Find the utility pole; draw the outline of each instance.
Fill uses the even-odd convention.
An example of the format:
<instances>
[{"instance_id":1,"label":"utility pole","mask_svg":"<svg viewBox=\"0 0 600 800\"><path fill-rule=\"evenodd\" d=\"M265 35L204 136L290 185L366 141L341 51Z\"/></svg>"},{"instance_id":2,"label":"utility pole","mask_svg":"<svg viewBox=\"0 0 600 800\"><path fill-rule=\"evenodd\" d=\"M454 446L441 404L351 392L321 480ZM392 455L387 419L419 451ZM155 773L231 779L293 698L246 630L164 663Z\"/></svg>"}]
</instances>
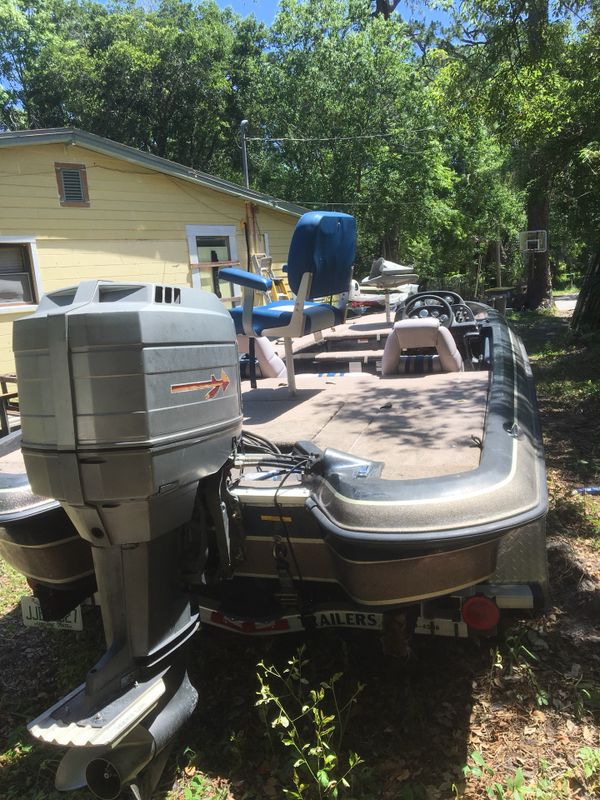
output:
<instances>
[{"instance_id":1,"label":"utility pole","mask_svg":"<svg viewBox=\"0 0 600 800\"><path fill-rule=\"evenodd\" d=\"M247 269L252 270L252 255L257 252L257 237L256 214L256 209L252 201L246 200L245 204L246 214L246 221L245 219L246 231L247 259L248 260ZM249 120L245 119L240 122L240 132L242 152L242 157L244 177L244 188L250 189L249 180L246 132Z\"/></svg>"},{"instance_id":2,"label":"utility pole","mask_svg":"<svg viewBox=\"0 0 600 800\"><path fill-rule=\"evenodd\" d=\"M501 252L501 245L500 234L496 241L496 283L497 287L502 287L502 275Z\"/></svg>"},{"instance_id":3,"label":"utility pole","mask_svg":"<svg viewBox=\"0 0 600 800\"><path fill-rule=\"evenodd\" d=\"M246 131L248 124L248 120L244 119L240 124L241 141L244 178L244 185L246 189L250 189L249 182L249 178L247 152Z\"/></svg>"}]
</instances>

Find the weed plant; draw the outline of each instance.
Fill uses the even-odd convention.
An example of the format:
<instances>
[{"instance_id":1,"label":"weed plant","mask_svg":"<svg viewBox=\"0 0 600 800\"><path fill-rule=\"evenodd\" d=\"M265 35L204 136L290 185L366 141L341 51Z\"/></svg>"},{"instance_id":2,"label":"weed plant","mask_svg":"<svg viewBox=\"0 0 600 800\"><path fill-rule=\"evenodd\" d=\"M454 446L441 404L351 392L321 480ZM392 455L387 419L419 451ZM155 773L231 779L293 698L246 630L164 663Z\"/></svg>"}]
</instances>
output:
<instances>
[{"instance_id":1,"label":"weed plant","mask_svg":"<svg viewBox=\"0 0 600 800\"><path fill-rule=\"evenodd\" d=\"M336 673L327 681L322 681L312 689L306 676L309 661L305 658L306 646L302 645L283 670L262 661L257 665L259 686L257 705L264 711L264 719L269 736L274 730L277 740L292 753L292 786L283 789L285 796L297 800L313 798L338 798L349 785L350 774L363 760L352 751L342 758L343 742L353 707L364 687L360 682L347 700L341 698L338 684L343 673Z\"/></svg>"}]
</instances>

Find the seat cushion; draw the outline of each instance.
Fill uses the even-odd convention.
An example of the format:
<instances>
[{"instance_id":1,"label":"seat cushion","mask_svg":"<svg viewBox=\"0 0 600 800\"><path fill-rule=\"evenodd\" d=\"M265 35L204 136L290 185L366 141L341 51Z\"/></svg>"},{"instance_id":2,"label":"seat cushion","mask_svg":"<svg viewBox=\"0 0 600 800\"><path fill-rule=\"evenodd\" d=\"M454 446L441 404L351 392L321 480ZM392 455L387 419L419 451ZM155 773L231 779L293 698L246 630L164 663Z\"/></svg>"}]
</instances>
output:
<instances>
[{"instance_id":1,"label":"seat cushion","mask_svg":"<svg viewBox=\"0 0 600 800\"><path fill-rule=\"evenodd\" d=\"M427 355L410 355L400 356L398 361L397 374L416 374L439 373L443 371L441 362L438 355L429 354Z\"/></svg>"},{"instance_id":2,"label":"seat cushion","mask_svg":"<svg viewBox=\"0 0 600 800\"><path fill-rule=\"evenodd\" d=\"M430 348L436 348L442 372L463 371L463 361L450 331L441 325L438 319L429 317L406 319L396 322L386 342L382 359L382 375L388 375L398 372L401 355L403 350Z\"/></svg>"},{"instance_id":3,"label":"seat cushion","mask_svg":"<svg viewBox=\"0 0 600 800\"><path fill-rule=\"evenodd\" d=\"M258 306L253 308L252 323L254 334L260 337L264 332L267 336L270 329L284 327L290 323L294 307L294 301L276 301L263 306ZM304 305L304 324L303 335L335 326L343 322L344 310L336 308L328 304L307 301ZM230 309L237 333L244 334L242 323L242 306Z\"/></svg>"}]
</instances>

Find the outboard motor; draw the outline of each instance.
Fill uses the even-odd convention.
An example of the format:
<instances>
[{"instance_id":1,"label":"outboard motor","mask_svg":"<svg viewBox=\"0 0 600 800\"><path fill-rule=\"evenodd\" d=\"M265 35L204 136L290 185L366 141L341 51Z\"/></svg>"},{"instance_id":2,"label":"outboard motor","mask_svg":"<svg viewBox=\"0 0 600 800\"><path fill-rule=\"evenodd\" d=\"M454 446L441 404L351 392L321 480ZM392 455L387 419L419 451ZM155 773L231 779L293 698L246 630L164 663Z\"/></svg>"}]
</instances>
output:
<instances>
[{"instance_id":1,"label":"outboard motor","mask_svg":"<svg viewBox=\"0 0 600 800\"><path fill-rule=\"evenodd\" d=\"M195 708L198 695L187 678L185 645L199 625L186 589L190 580L218 579L228 574L230 551L227 516L220 498L220 484L241 432L241 401L236 335L230 315L214 295L184 287L87 281L78 286L44 296L35 314L16 322L14 332L25 464L34 493L58 499L81 535L92 547L108 651L87 675L84 683L29 725L30 732L39 740L71 748L62 760L56 779L58 789L73 789L87 784L98 797L110 800L131 784L137 797L149 796L164 764L167 745Z\"/></svg>"}]
</instances>

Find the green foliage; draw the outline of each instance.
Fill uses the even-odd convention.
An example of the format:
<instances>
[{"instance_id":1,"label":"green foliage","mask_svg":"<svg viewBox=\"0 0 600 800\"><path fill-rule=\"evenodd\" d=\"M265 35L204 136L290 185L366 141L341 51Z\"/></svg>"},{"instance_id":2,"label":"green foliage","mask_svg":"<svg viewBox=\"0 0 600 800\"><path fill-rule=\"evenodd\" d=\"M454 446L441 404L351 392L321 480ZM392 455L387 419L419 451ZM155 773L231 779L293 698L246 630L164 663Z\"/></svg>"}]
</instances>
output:
<instances>
[{"instance_id":1,"label":"green foliage","mask_svg":"<svg viewBox=\"0 0 600 800\"><path fill-rule=\"evenodd\" d=\"M281 672L277 667L259 662L257 675L260 686L256 705L264 709L268 731L272 729L283 746L289 749L292 755L292 788L283 788L285 796L299 800L306 798L338 798L349 785L350 773L363 761L356 753L350 752L346 759L342 758L341 749L352 709L364 687L360 683L347 700L342 701L337 684L343 675L337 672L327 681L323 681L315 688L310 688L306 674L309 662L305 657L306 648L303 644Z\"/></svg>"},{"instance_id":2,"label":"green foliage","mask_svg":"<svg viewBox=\"0 0 600 800\"><path fill-rule=\"evenodd\" d=\"M234 48L237 20L210 0L194 5L177 0L163 0L150 11L127 1L110 7L98 2L75 2L71 0L2 0L0 7L0 51L6 55L0 62L0 76L6 88L0 123L8 127L47 127L72 125L190 165L228 175L232 172L229 153L234 145L230 115L240 116L229 101L233 92L230 69L237 63Z\"/></svg>"},{"instance_id":3,"label":"green foliage","mask_svg":"<svg viewBox=\"0 0 600 800\"><path fill-rule=\"evenodd\" d=\"M423 80L415 69L408 36L399 21L371 17L366 4L352 0L311 0L301 3L291 0L282 4L273 26L265 63L263 94L268 116L252 122L255 135L270 138L284 137L284 141L251 143L251 165L261 187L310 207L341 208L357 215L360 227L359 275L369 270L371 259L383 250L391 257L413 261L426 246L426 233L418 223L431 215L431 207L453 182L431 125L432 109Z\"/></svg>"},{"instance_id":4,"label":"green foliage","mask_svg":"<svg viewBox=\"0 0 600 800\"><path fill-rule=\"evenodd\" d=\"M503 664L503 660L499 650L496 651L496 666L503 669L509 674L524 676L531 689L537 706L541 708L548 706L549 700L547 692L540 682L535 667L539 665L539 658L527 641L527 636L532 633L525 628L507 636L505 640L506 660L506 665Z\"/></svg>"},{"instance_id":5,"label":"green foliage","mask_svg":"<svg viewBox=\"0 0 600 800\"><path fill-rule=\"evenodd\" d=\"M535 778L531 781L525 777L525 771L520 767L512 774L502 779L479 751L473 751L470 755L470 762L462 768L464 777L473 781L481 786L489 800L555 800L572 797L571 782L574 778L578 784L583 783L584 791L588 790L593 793L599 787L598 776L600 772L600 749L584 747L577 754L578 763L576 767L565 771L553 777L549 775L548 763L544 759L540 761ZM460 792L454 787L455 797L460 798ZM585 796L593 796L586 793Z\"/></svg>"},{"instance_id":6,"label":"green foliage","mask_svg":"<svg viewBox=\"0 0 600 800\"><path fill-rule=\"evenodd\" d=\"M363 0L283 0L271 28L218 7L214 0L159 0L151 5L137 0L0 0L0 129L72 125L233 180L241 181L239 122L248 118L251 186L309 207L337 208L357 215L360 228L357 276L365 274L378 255L414 265L423 278L473 294L496 282L495 242L501 242L502 283L511 285L524 280L524 266L516 245L518 231L531 224L534 205L550 230L551 261L561 286L567 273L580 273L597 248L600 201L600 105L600 45L597 6L582 2L558 4L554 14L545 0L507 4L479 0L462 3L450 29L445 33L390 12L394 3L373 6Z\"/></svg>"},{"instance_id":7,"label":"green foliage","mask_svg":"<svg viewBox=\"0 0 600 800\"><path fill-rule=\"evenodd\" d=\"M190 779L188 784L185 788L183 794L184 800L226 800L229 795L229 789L226 787L215 790L213 785L209 779L201 773L197 773Z\"/></svg>"}]
</instances>

